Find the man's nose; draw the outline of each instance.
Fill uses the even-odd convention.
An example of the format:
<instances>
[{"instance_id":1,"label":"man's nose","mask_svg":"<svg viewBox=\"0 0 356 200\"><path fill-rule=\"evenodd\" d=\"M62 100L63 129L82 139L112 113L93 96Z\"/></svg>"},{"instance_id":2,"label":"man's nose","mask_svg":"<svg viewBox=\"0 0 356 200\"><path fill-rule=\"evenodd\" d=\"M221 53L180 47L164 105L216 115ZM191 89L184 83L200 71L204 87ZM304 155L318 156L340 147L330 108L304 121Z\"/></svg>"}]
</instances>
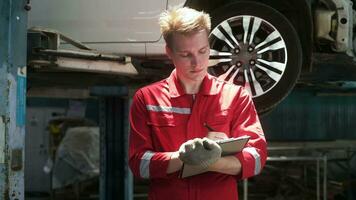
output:
<instances>
[{"instance_id":1,"label":"man's nose","mask_svg":"<svg viewBox=\"0 0 356 200\"><path fill-rule=\"evenodd\" d=\"M193 66L197 66L198 62L198 57L195 55L194 54L191 58L191 65Z\"/></svg>"}]
</instances>

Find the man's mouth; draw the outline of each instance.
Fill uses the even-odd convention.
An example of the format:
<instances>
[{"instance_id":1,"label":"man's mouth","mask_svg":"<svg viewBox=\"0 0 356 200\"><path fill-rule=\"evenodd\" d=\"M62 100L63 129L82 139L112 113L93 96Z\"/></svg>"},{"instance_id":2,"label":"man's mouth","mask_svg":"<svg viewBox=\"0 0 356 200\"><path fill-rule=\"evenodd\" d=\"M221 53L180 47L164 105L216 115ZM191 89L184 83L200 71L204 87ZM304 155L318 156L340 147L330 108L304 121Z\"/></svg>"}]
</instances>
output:
<instances>
[{"instance_id":1,"label":"man's mouth","mask_svg":"<svg viewBox=\"0 0 356 200\"><path fill-rule=\"evenodd\" d=\"M205 69L201 68L203 69L198 69L190 71L193 73L199 73L203 71Z\"/></svg>"}]
</instances>

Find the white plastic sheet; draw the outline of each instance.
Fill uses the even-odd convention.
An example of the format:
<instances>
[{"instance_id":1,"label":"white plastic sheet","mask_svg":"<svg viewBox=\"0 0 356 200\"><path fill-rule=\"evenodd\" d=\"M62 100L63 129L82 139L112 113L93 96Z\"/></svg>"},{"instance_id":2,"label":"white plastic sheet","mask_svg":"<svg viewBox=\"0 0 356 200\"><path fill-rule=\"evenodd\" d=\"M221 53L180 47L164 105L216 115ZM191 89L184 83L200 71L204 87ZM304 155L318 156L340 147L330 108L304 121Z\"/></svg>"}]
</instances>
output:
<instances>
[{"instance_id":1,"label":"white plastic sheet","mask_svg":"<svg viewBox=\"0 0 356 200\"><path fill-rule=\"evenodd\" d=\"M99 163L100 165L99 156L99 127L74 127L68 129L64 137L59 146L57 151L53 168L52 188L59 188L78 182L95 177L99 176Z\"/></svg>"}]
</instances>

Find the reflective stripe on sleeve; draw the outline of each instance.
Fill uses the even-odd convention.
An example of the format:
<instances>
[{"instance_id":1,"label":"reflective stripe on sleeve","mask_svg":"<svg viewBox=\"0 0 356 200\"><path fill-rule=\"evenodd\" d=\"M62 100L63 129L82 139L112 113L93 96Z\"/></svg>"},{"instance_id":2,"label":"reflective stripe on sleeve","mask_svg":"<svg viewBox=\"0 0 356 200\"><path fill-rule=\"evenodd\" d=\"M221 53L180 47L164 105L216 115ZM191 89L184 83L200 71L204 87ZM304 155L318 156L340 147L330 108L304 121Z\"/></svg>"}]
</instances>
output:
<instances>
[{"instance_id":1,"label":"reflective stripe on sleeve","mask_svg":"<svg viewBox=\"0 0 356 200\"><path fill-rule=\"evenodd\" d=\"M170 107L166 106L160 106L150 105L146 105L147 110L157 112L166 112L182 114L191 114L191 109L189 108Z\"/></svg>"},{"instance_id":2,"label":"reflective stripe on sleeve","mask_svg":"<svg viewBox=\"0 0 356 200\"><path fill-rule=\"evenodd\" d=\"M142 178L149 178L150 175L149 172L150 161L151 159L154 155L154 153L150 151L146 151L143 155L141 159L140 166L140 174Z\"/></svg>"},{"instance_id":3,"label":"reflective stripe on sleeve","mask_svg":"<svg viewBox=\"0 0 356 200\"><path fill-rule=\"evenodd\" d=\"M261 169L261 159L259 154L256 150L255 148L251 147L247 147L242 150L245 151L249 153L253 156L255 160L255 164L254 175L256 175L260 173Z\"/></svg>"}]
</instances>

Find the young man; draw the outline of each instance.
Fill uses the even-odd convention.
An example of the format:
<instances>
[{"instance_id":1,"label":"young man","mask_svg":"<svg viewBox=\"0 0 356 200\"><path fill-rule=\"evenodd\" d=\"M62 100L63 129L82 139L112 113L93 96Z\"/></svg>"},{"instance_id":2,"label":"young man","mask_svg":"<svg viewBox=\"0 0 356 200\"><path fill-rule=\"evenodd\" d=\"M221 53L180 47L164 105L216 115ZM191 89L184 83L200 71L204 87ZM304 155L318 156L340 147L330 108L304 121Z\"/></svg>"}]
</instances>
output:
<instances>
[{"instance_id":1,"label":"young man","mask_svg":"<svg viewBox=\"0 0 356 200\"><path fill-rule=\"evenodd\" d=\"M135 176L150 179L149 199L166 200L178 200L195 199L214 200L218 199L231 200L238 198L237 189L237 180L259 174L264 165L267 155L265 138L252 100L248 93L241 87L218 80L207 73L210 50L208 36L210 29L210 19L207 14L188 8L181 8L164 12L160 18L161 31L166 42L166 52L176 68L168 78L140 89L136 93L133 98L130 114L130 122L131 128L129 150L129 164ZM250 140L242 151L236 155L221 157L221 148L212 140L219 137L238 137L244 135L250 136ZM186 178L179 178L183 163L205 167L208 172ZM205 125L209 125L215 132L209 132Z\"/></svg>"}]
</instances>

